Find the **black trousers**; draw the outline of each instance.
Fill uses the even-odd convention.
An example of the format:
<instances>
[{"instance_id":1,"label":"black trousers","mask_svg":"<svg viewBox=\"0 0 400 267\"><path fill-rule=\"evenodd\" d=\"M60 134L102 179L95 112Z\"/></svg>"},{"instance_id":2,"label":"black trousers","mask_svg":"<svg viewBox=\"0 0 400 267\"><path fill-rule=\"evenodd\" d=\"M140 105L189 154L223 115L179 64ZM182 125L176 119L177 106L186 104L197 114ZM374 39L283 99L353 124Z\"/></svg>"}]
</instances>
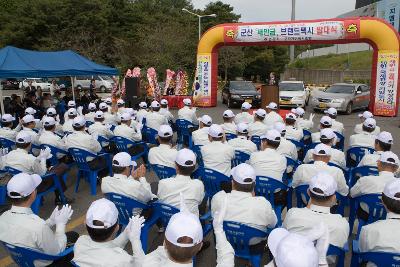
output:
<instances>
[{"instance_id":1,"label":"black trousers","mask_svg":"<svg viewBox=\"0 0 400 267\"><path fill-rule=\"evenodd\" d=\"M73 266L71 263L72 260L74 256L74 255L73 251L72 253L60 258L52 263L53 264L47 265L50 267L68 267ZM79 238L79 234L76 232L72 231L70 232L66 232L67 242L67 248L70 247L75 244L78 238Z\"/></svg>"},{"instance_id":2,"label":"black trousers","mask_svg":"<svg viewBox=\"0 0 400 267\"><path fill-rule=\"evenodd\" d=\"M91 170L103 168L100 172L99 170L98 176L102 178L103 177L107 176L108 172L108 169L103 167L107 166L107 162L105 156L101 156L103 157L97 157L88 163L89 168L93 169Z\"/></svg>"}]
</instances>

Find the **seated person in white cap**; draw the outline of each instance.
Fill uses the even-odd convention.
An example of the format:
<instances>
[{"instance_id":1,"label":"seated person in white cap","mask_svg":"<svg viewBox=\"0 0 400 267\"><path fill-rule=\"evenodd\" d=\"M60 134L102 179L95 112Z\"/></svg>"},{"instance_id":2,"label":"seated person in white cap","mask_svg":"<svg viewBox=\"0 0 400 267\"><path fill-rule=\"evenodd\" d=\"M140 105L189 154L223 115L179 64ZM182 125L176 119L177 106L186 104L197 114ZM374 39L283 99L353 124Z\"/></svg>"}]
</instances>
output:
<instances>
[{"instance_id":1,"label":"seated person in white cap","mask_svg":"<svg viewBox=\"0 0 400 267\"><path fill-rule=\"evenodd\" d=\"M354 129L354 133L357 134L362 133L363 131L363 123L366 119L374 117L372 113L369 111L364 111L362 114L358 114L359 119L360 117L361 123L357 124L356 125ZM376 126L373 132L374 135L376 135L380 133L380 127L378 126Z\"/></svg>"},{"instance_id":2,"label":"seated person in white cap","mask_svg":"<svg viewBox=\"0 0 400 267\"><path fill-rule=\"evenodd\" d=\"M288 113L285 118L286 130L285 138L287 139L291 139L297 141L301 141L303 137L303 131L300 127L299 129L295 127L296 119L296 115L292 113Z\"/></svg>"},{"instance_id":3,"label":"seated person in white cap","mask_svg":"<svg viewBox=\"0 0 400 267\"><path fill-rule=\"evenodd\" d=\"M152 101L151 106L151 112L148 112L147 116L146 114L146 126L153 129L153 130L158 131L161 125L168 125L168 121L166 117L159 112L160 110L160 106L159 102L155 101Z\"/></svg>"},{"instance_id":4,"label":"seated person in white cap","mask_svg":"<svg viewBox=\"0 0 400 267\"><path fill-rule=\"evenodd\" d=\"M120 115L121 124L115 127L114 131L114 135L116 136L120 136L128 139L134 142L137 142L142 140L142 136L140 128L132 127L131 128L132 122L132 118L130 114L128 113L124 113ZM144 151L144 147L140 146L130 146L128 150L130 155L135 155Z\"/></svg>"},{"instance_id":5,"label":"seated person in white cap","mask_svg":"<svg viewBox=\"0 0 400 267\"><path fill-rule=\"evenodd\" d=\"M297 116L295 127L303 129L308 130L312 129L314 125L313 120L313 114L310 115L310 120L304 119L305 112L303 108L299 107L295 109L294 112Z\"/></svg>"},{"instance_id":6,"label":"seated person in white cap","mask_svg":"<svg viewBox=\"0 0 400 267\"><path fill-rule=\"evenodd\" d=\"M65 151L66 153L58 153L56 158L60 159L66 156L67 155L67 148L64 139L60 139L62 138L56 134L55 135L56 126L56 122L53 117L45 117L43 120L43 130L40 135L39 139L39 143L45 145L45 144L53 146L57 148Z\"/></svg>"},{"instance_id":7,"label":"seated person in white cap","mask_svg":"<svg viewBox=\"0 0 400 267\"><path fill-rule=\"evenodd\" d=\"M167 119L169 123L173 123L174 121L174 117L170 111L169 110L168 105L168 101L165 99L161 99L160 104L161 106L160 110L160 114L164 115Z\"/></svg>"},{"instance_id":8,"label":"seated person in white cap","mask_svg":"<svg viewBox=\"0 0 400 267\"><path fill-rule=\"evenodd\" d=\"M105 103L103 103L103 102L99 104L99 110L103 112L104 114L104 124L117 125L117 119L118 121L117 115L110 112L109 110L109 106Z\"/></svg>"},{"instance_id":9,"label":"seated person in white cap","mask_svg":"<svg viewBox=\"0 0 400 267\"><path fill-rule=\"evenodd\" d=\"M108 111L111 111L112 101L111 97L106 97L108 98L104 99L104 103L106 103L108 107Z\"/></svg>"},{"instance_id":10,"label":"seated person in white cap","mask_svg":"<svg viewBox=\"0 0 400 267\"><path fill-rule=\"evenodd\" d=\"M184 267L194 266L193 260L197 253L201 250L203 246L206 247L207 240L203 242L203 230L199 218L195 215L189 212L183 202L180 211L172 216L166 228L163 246L158 247L156 250L146 255L141 266L146 267L166 266L171 267L178 266ZM216 267L234 267L234 250L227 240L223 228L223 222L226 209L225 209L218 211L213 221L213 226L215 235L217 255L216 263Z\"/></svg>"},{"instance_id":11,"label":"seated person in white cap","mask_svg":"<svg viewBox=\"0 0 400 267\"><path fill-rule=\"evenodd\" d=\"M331 153L330 162L337 165L345 170L346 166L346 160L344 152L340 150L336 149L332 147L335 143L336 141L336 135L332 128L325 128L320 130L320 142L330 147L331 147ZM309 149L307 152L303 162L305 163L309 163L314 160L313 159L313 150Z\"/></svg>"},{"instance_id":12,"label":"seated person in white cap","mask_svg":"<svg viewBox=\"0 0 400 267\"><path fill-rule=\"evenodd\" d=\"M266 110L267 114L265 118L264 122L268 127L268 129L273 129L274 124L277 122L284 122L282 117L277 113L278 107L277 103L271 102L266 106Z\"/></svg>"},{"instance_id":13,"label":"seated person in white cap","mask_svg":"<svg viewBox=\"0 0 400 267\"><path fill-rule=\"evenodd\" d=\"M380 220L376 222L362 227L359 239L359 247L361 252L377 252L400 253L400 233L399 229L400 225L400 179L395 179L386 184L383 190L382 197L382 202L387 212L386 219ZM367 267L377 266L376 265L368 262Z\"/></svg>"},{"instance_id":14,"label":"seated person in white cap","mask_svg":"<svg viewBox=\"0 0 400 267\"><path fill-rule=\"evenodd\" d=\"M367 119L363 122L363 130L361 133L357 134L351 135L349 139L349 147L365 147L374 148L375 144L376 135L373 134L374 131L376 127L376 123L375 119L371 118Z\"/></svg>"},{"instance_id":15,"label":"seated person in white cap","mask_svg":"<svg viewBox=\"0 0 400 267\"><path fill-rule=\"evenodd\" d=\"M231 161L235 156L234 149L229 144L225 142L224 132L221 126L216 124L212 124L208 130L208 134L210 143L201 147L201 152L205 168L211 169L219 172L229 177L231 169Z\"/></svg>"},{"instance_id":16,"label":"seated person in white cap","mask_svg":"<svg viewBox=\"0 0 400 267\"><path fill-rule=\"evenodd\" d=\"M75 108L71 108L65 113L67 116L67 120L65 120L64 125L63 123L62 129L64 132L65 133L72 133L74 131L72 126L73 122L73 121L77 116L77 112Z\"/></svg>"},{"instance_id":17,"label":"seated person in white cap","mask_svg":"<svg viewBox=\"0 0 400 267\"><path fill-rule=\"evenodd\" d=\"M47 109L46 114L47 115L43 116L41 123L43 126L43 122L46 117L52 117L55 121L55 125L56 127L55 132L62 134L63 134L62 125L60 123L60 119L55 108L50 107L50 108Z\"/></svg>"},{"instance_id":18,"label":"seated person in white cap","mask_svg":"<svg viewBox=\"0 0 400 267\"><path fill-rule=\"evenodd\" d=\"M37 111L33 108L31 107L29 107L25 109L25 115L32 115L34 117L39 115L36 115ZM36 121L35 119L35 124L34 129L40 130L42 126L40 121L38 118ZM39 108L39 107L40 106L36 107Z\"/></svg>"},{"instance_id":19,"label":"seated person in white cap","mask_svg":"<svg viewBox=\"0 0 400 267\"><path fill-rule=\"evenodd\" d=\"M222 190L213 196L211 203L211 208L212 216L215 217L215 212L221 210L225 200L227 202L226 213L223 220L237 222L265 231L269 228L274 228L277 222L277 217L269 201L264 196L255 196L254 190L256 177L253 167L245 163L242 163L232 169L231 174L232 178L232 190L229 194ZM256 240L253 245L253 249L257 250L254 246L262 246L262 252L266 244L260 240Z\"/></svg>"},{"instance_id":20,"label":"seated person in white cap","mask_svg":"<svg viewBox=\"0 0 400 267\"><path fill-rule=\"evenodd\" d=\"M325 109L325 114L327 114L332 120L332 129L336 132L343 134L344 130L344 124L336 120L337 116L337 111L336 109L332 107L326 110Z\"/></svg>"},{"instance_id":21,"label":"seated person in white cap","mask_svg":"<svg viewBox=\"0 0 400 267\"><path fill-rule=\"evenodd\" d=\"M160 144L159 146L153 147L149 150L148 159L150 164L155 164L165 166L172 168L175 168L175 160L178 152L175 147L172 146L173 134L172 128L168 125L163 125L159 127L157 139Z\"/></svg>"},{"instance_id":22,"label":"seated person in white cap","mask_svg":"<svg viewBox=\"0 0 400 267\"><path fill-rule=\"evenodd\" d=\"M234 120L235 124L244 123L250 124L251 123L254 121L254 116L249 113L249 109L250 110L252 106L248 102L244 102L241 106L241 112L236 115Z\"/></svg>"},{"instance_id":23,"label":"seated person in white cap","mask_svg":"<svg viewBox=\"0 0 400 267\"><path fill-rule=\"evenodd\" d=\"M105 119L104 114L102 111L98 111L95 113L94 122L94 123L88 127L88 132L93 135L94 133L98 135L98 136L102 136L108 139L109 139L114 136L113 132L110 129L111 125L107 125L104 123Z\"/></svg>"},{"instance_id":24,"label":"seated person in white cap","mask_svg":"<svg viewBox=\"0 0 400 267\"><path fill-rule=\"evenodd\" d=\"M39 120L34 118L32 115L25 115L22 119L22 131L30 135L33 144L38 145L39 143L38 141L39 137L38 133L32 130L34 129L36 124Z\"/></svg>"},{"instance_id":25,"label":"seated person in white cap","mask_svg":"<svg viewBox=\"0 0 400 267\"><path fill-rule=\"evenodd\" d=\"M47 221L45 221L33 213L30 207L35 200L37 195L37 187L41 184L42 180L40 176L36 174L30 175L23 172L12 177L7 186L7 194L11 202L12 206L10 210L3 213L0 217L0 240L7 243L21 247L27 248L47 254L52 255L56 255L64 251L68 244L74 244L79 235L74 232L65 233L66 224L70 219L73 212L69 205L63 206L59 211L57 206ZM66 266L71 260L73 255L69 254L54 262L41 260L35 261L35 266ZM56 226L55 232L50 227Z\"/></svg>"},{"instance_id":26,"label":"seated person in white cap","mask_svg":"<svg viewBox=\"0 0 400 267\"><path fill-rule=\"evenodd\" d=\"M319 143L320 141L320 139L321 133L319 132L323 129L328 128L332 128L332 119L328 116L324 116L320 119L320 123L319 127L320 131L316 132L312 133L311 136L312 143Z\"/></svg>"},{"instance_id":27,"label":"seated person in white cap","mask_svg":"<svg viewBox=\"0 0 400 267\"><path fill-rule=\"evenodd\" d=\"M14 141L19 129L17 128L13 129L13 123L15 120L15 119L12 115L8 114L5 114L1 116L1 120L2 126L0 129L0 137L3 138L13 141Z\"/></svg>"},{"instance_id":28,"label":"seated person in white cap","mask_svg":"<svg viewBox=\"0 0 400 267\"><path fill-rule=\"evenodd\" d=\"M136 120L140 123L142 123L144 118L146 118L147 114L148 114L147 107L147 103L142 101L142 102L139 103L139 109L136 116Z\"/></svg>"},{"instance_id":29,"label":"seated person in white cap","mask_svg":"<svg viewBox=\"0 0 400 267\"><path fill-rule=\"evenodd\" d=\"M211 117L207 115L204 115L198 119L199 123L199 129L196 130L192 132L192 141L194 145L205 145L210 143L208 136L208 132L209 128L212 124L212 119Z\"/></svg>"},{"instance_id":30,"label":"seated person in white cap","mask_svg":"<svg viewBox=\"0 0 400 267\"><path fill-rule=\"evenodd\" d=\"M196 109L195 107L191 107L192 103L192 101L188 98L187 98L183 100L184 107L180 108L178 112L178 117L179 119L183 119L188 121L195 125L198 125L198 121L196 113Z\"/></svg>"},{"instance_id":31,"label":"seated person in white cap","mask_svg":"<svg viewBox=\"0 0 400 267\"><path fill-rule=\"evenodd\" d=\"M74 248L74 255L73 262L81 267L102 266L141 266L140 264L143 259L144 255L140 240L141 229L144 219L138 216L132 218L130 222L122 233L117 238L116 236L120 227L118 223L118 211L114 203L104 198L102 198L93 202L90 206L86 214L85 224L88 235L82 235L76 242ZM124 249L129 239L132 247L132 255L128 254Z\"/></svg>"},{"instance_id":32,"label":"seated person in white cap","mask_svg":"<svg viewBox=\"0 0 400 267\"><path fill-rule=\"evenodd\" d=\"M203 183L199 180L190 178L190 175L194 172L196 165L196 157L193 151L187 149L183 149L178 151L175 162L176 166L177 176L160 180L158 186L158 191L157 195L160 201L166 204L171 205L177 208L180 208L180 193L184 194L184 201L190 212L199 216L199 210L198 206L202 203L205 195Z\"/></svg>"},{"instance_id":33,"label":"seated person in white cap","mask_svg":"<svg viewBox=\"0 0 400 267\"><path fill-rule=\"evenodd\" d=\"M393 143L393 138L391 134L391 133L384 131L382 132L381 132L376 136L374 150L375 148L375 152L372 154L369 153L364 155L364 156L358 165L358 167L367 166L372 166L377 167L377 162L379 159L381 154L386 151L390 151Z\"/></svg>"},{"instance_id":34,"label":"seated person in white cap","mask_svg":"<svg viewBox=\"0 0 400 267\"><path fill-rule=\"evenodd\" d=\"M120 99L117 100L117 107L118 111L116 112L121 113L125 112L125 102L124 100L120 98Z\"/></svg>"},{"instance_id":35,"label":"seated person in white cap","mask_svg":"<svg viewBox=\"0 0 400 267\"><path fill-rule=\"evenodd\" d=\"M338 186L338 193L343 196L347 196L349 189L346 182L343 172L340 168L328 165L331 155L331 147L324 144L318 144L313 150L313 157L314 163L310 164L301 164L296 170L293 176L292 187L295 188L300 185L305 185L310 183L311 178L317 174L322 171L327 173L332 176L335 180Z\"/></svg>"},{"instance_id":36,"label":"seated person in white cap","mask_svg":"<svg viewBox=\"0 0 400 267\"><path fill-rule=\"evenodd\" d=\"M94 122L94 120L95 114L97 109L96 104L92 103L89 103L88 107L88 111L90 111L84 115L86 121Z\"/></svg>"},{"instance_id":37,"label":"seated person in white cap","mask_svg":"<svg viewBox=\"0 0 400 267\"><path fill-rule=\"evenodd\" d=\"M76 105L75 101L71 100L69 101L68 101L67 105L69 111L72 108L76 110ZM65 122L69 120L68 116L69 116L67 112L65 113L64 114L64 122Z\"/></svg>"},{"instance_id":38,"label":"seated person in white cap","mask_svg":"<svg viewBox=\"0 0 400 267\"><path fill-rule=\"evenodd\" d=\"M286 126L284 123L279 122L275 123L274 128L276 130L281 134L281 138L280 143L276 151L280 154L286 157L288 157L294 160L298 160L298 154L297 147L290 141L289 141L285 138L286 130Z\"/></svg>"},{"instance_id":39,"label":"seated person in white cap","mask_svg":"<svg viewBox=\"0 0 400 267\"><path fill-rule=\"evenodd\" d=\"M266 135L261 136L261 151L256 152L251 154L249 163L255 170L257 176L264 176L272 178L281 181L287 166L287 162L286 158L276 151L279 146L281 140L281 136L279 132L275 130L269 130Z\"/></svg>"},{"instance_id":40,"label":"seated person in white cap","mask_svg":"<svg viewBox=\"0 0 400 267\"><path fill-rule=\"evenodd\" d=\"M240 123L236 125L236 132L237 138L232 139L228 141L228 144L236 151L240 151L245 153L249 155L253 154L252 153L257 151L257 147L255 143L250 140L248 140L248 124L246 123Z\"/></svg>"},{"instance_id":41,"label":"seated person in white cap","mask_svg":"<svg viewBox=\"0 0 400 267\"><path fill-rule=\"evenodd\" d=\"M309 185L308 194L310 197L307 207L301 208L291 208L287 213L282 226L292 233L302 234L304 235L311 230L313 227L321 222L327 226L330 234L330 244L342 248L348 240L349 234L349 224L346 219L339 214L331 214L331 208L336 205L336 198L337 184L334 178L326 172L320 172L312 177Z\"/></svg>"},{"instance_id":42,"label":"seated person in white cap","mask_svg":"<svg viewBox=\"0 0 400 267\"><path fill-rule=\"evenodd\" d=\"M254 136L258 136L265 135L268 130L268 128L266 124L264 122L266 114L266 111L263 109L258 109L254 114L254 122L249 124L248 131L248 133L250 137Z\"/></svg>"},{"instance_id":43,"label":"seated person in white cap","mask_svg":"<svg viewBox=\"0 0 400 267\"><path fill-rule=\"evenodd\" d=\"M225 133L234 134L236 134L236 124L234 123L235 115L231 110L225 110L223 114L223 119L224 123L222 124L221 125Z\"/></svg>"}]
</instances>

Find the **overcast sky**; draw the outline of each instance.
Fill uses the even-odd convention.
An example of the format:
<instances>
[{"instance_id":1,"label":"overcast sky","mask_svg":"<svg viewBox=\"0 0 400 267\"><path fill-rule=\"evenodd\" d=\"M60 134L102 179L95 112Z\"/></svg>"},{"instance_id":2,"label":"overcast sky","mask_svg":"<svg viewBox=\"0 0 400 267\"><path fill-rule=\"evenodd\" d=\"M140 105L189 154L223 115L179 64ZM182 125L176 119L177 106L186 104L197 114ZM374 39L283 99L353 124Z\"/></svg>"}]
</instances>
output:
<instances>
[{"instance_id":1,"label":"overcast sky","mask_svg":"<svg viewBox=\"0 0 400 267\"><path fill-rule=\"evenodd\" d=\"M222 2L229 4L234 7L234 12L242 15L241 22L260 22L290 20L291 6L291 0L222 0ZM296 19L308 19L331 18L337 17L339 15L355 9L355 0L296 0ZM214 1L206 0L192 0L192 2L196 8L203 8L208 3Z\"/></svg>"}]
</instances>

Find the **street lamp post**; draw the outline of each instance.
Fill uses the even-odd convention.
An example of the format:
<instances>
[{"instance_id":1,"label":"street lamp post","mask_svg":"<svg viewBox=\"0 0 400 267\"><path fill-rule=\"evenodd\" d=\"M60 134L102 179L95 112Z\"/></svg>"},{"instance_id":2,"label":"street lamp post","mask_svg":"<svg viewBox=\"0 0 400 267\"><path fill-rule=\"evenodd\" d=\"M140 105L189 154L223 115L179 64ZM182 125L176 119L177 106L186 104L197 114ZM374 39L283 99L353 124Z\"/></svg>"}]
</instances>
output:
<instances>
[{"instance_id":1,"label":"street lamp post","mask_svg":"<svg viewBox=\"0 0 400 267\"><path fill-rule=\"evenodd\" d=\"M185 8L182 8L182 12L183 11L198 17L198 36L200 41L201 35L201 18L206 17L215 17L218 15L214 14L204 15L200 15L190 11Z\"/></svg>"},{"instance_id":2,"label":"street lamp post","mask_svg":"<svg viewBox=\"0 0 400 267\"><path fill-rule=\"evenodd\" d=\"M294 21L295 19L295 12L296 4L296 0L292 0L291 15L291 21ZM291 45L290 48L290 62L293 62L294 61L295 53L295 49L294 45Z\"/></svg>"}]
</instances>

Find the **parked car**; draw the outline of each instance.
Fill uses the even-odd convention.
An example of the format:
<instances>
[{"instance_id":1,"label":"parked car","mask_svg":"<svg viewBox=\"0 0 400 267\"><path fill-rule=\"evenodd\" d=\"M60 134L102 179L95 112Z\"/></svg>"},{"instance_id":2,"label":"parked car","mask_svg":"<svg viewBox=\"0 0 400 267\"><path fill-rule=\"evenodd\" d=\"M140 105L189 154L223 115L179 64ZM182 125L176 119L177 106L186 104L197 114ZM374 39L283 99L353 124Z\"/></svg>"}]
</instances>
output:
<instances>
[{"instance_id":1,"label":"parked car","mask_svg":"<svg viewBox=\"0 0 400 267\"><path fill-rule=\"evenodd\" d=\"M304 107L308 104L309 98L310 93L308 88L306 88L303 81L281 81L279 84L279 91L280 97L279 102L280 106L285 107Z\"/></svg>"},{"instance_id":2,"label":"parked car","mask_svg":"<svg viewBox=\"0 0 400 267\"><path fill-rule=\"evenodd\" d=\"M320 90L313 91L310 101L310 106L315 110L324 110L330 107L334 107L339 111L351 114L353 110L357 109L361 109L368 108L370 100L370 87L364 84L337 83L328 87L323 91L318 91Z\"/></svg>"},{"instance_id":3,"label":"parked car","mask_svg":"<svg viewBox=\"0 0 400 267\"><path fill-rule=\"evenodd\" d=\"M261 102L261 94L257 90L254 84L250 81L229 81L226 85L222 91L222 102L230 108L234 107L234 105L240 105L244 102L248 102L254 106L260 106Z\"/></svg>"},{"instance_id":4,"label":"parked car","mask_svg":"<svg viewBox=\"0 0 400 267\"><path fill-rule=\"evenodd\" d=\"M74 79L74 87L80 90L83 89L89 89L90 85L92 79L95 79L95 84L97 89L98 89L102 92L109 92L111 91L113 86L114 86L114 82L111 77L110 77L106 75L96 75L92 76L79 76Z\"/></svg>"},{"instance_id":5,"label":"parked car","mask_svg":"<svg viewBox=\"0 0 400 267\"><path fill-rule=\"evenodd\" d=\"M50 90L51 83L41 78L25 78L20 84L20 88L23 89L28 86L28 81L32 81L32 87L33 85L36 89L40 89L44 92L49 92Z\"/></svg>"},{"instance_id":6,"label":"parked car","mask_svg":"<svg viewBox=\"0 0 400 267\"><path fill-rule=\"evenodd\" d=\"M11 78L3 80L2 79L1 83L3 90L18 90L20 86L20 81L14 78Z\"/></svg>"}]
</instances>

